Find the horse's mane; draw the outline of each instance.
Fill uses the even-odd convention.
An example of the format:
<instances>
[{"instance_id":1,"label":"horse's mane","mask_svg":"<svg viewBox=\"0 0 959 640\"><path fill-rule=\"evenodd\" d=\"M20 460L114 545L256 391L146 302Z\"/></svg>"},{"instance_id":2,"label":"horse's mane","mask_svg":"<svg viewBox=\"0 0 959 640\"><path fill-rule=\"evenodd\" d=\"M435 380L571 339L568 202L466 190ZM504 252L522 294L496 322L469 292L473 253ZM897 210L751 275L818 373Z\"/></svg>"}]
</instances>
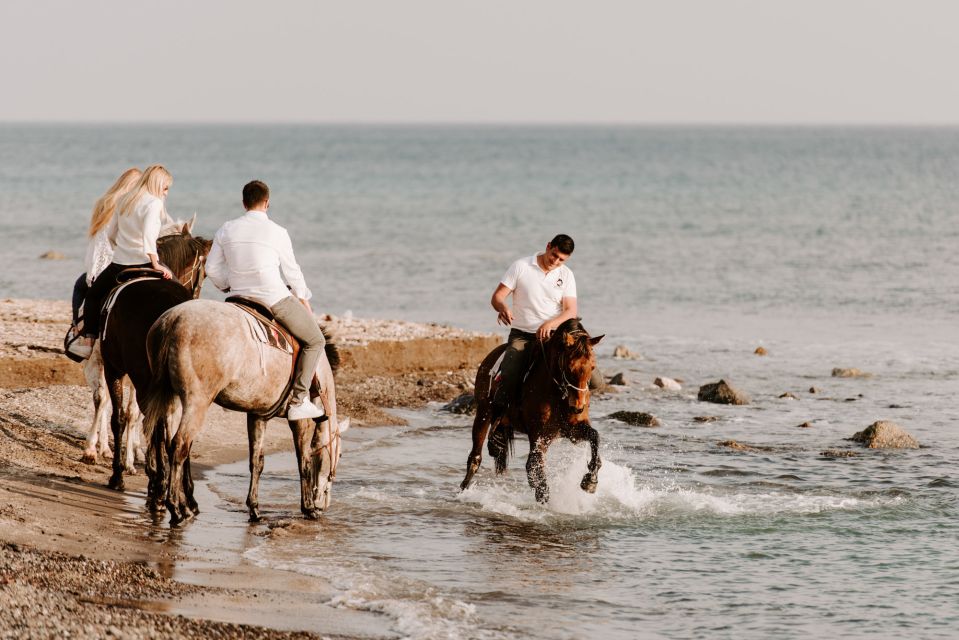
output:
<instances>
[{"instance_id":1,"label":"horse's mane","mask_svg":"<svg viewBox=\"0 0 959 640\"><path fill-rule=\"evenodd\" d=\"M198 236L194 236L187 233L164 236L158 239L157 245L160 261L167 266L177 275L193 265L197 254L206 255L212 246L212 241Z\"/></svg>"},{"instance_id":2,"label":"horse's mane","mask_svg":"<svg viewBox=\"0 0 959 640\"><path fill-rule=\"evenodd\" d=\"M589 332L581 325L581 318L571 318L558 327L551 338L551 342L563 346L561 347L575 357L588 357L591 350L590 337ZM570 346L565 346L565 338L568 334L574 337L574 343Z\"/></svg>"},{"instance_id":3,"label":"horse's mane","mask_svg":"<svg viewBox=\"0 0 959 640\"><path fill-rule=\"evenodd\" d=\"M326 341L324 350L330 365L333 374L335 375L341 363L341 358L337 346L333 341L331 332L321 325L320 328Z\"/></svg>"}]
</instances>

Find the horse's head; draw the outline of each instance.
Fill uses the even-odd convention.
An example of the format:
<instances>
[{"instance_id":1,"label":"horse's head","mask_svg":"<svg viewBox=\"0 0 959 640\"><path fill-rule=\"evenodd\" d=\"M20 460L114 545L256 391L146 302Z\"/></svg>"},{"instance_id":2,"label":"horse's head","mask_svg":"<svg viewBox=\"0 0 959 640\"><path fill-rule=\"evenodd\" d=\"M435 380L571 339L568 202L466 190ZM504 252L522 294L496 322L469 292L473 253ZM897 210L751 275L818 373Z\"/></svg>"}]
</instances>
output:
<instances>
[{"instance_id":1,"label":"horse's head","mask_svg":"<svg viewBox=\"0 0 959 640\"><path fill-rule=\"evenodd\" d=\"M314 470L315 476L314 489L315 493L314 498L317 507L324 511L328 509L331 503L331 491L339 459L342 455L342 436L350 427L350 418L338 422L334 416L318 425L313 440Z\"/></svg>"},{"instance_id":2,"label":"horse's head","mask_svg":"<svg viewBox=\"0 0 959 640\"><path fill-rule=\"evenodd\" d=\"M578 319L570 319L562 324L553 334L549 341L548 357L548 366L554 381L559 388L560 394L567 402L573 414L582 414L589 405L589 381L596 366L593 346L600 342L604 336L592 337L580 324Z\"/></svg>"},{"instance_id":3,"label":"horse's head","mask_svg":"<svg viewBox=\"0 0 959 640\"><path fill-rule=\"evenodd\" d=\"M191 231L195 218L185 223L179 223L172 233L158 238L157 245L160 261L170 268L177 280L190 291L194 299L199 297L203 281L205 277L205 260L212 246L212 241L198 236L192 236Z\"/></svg>"}]
</instances>

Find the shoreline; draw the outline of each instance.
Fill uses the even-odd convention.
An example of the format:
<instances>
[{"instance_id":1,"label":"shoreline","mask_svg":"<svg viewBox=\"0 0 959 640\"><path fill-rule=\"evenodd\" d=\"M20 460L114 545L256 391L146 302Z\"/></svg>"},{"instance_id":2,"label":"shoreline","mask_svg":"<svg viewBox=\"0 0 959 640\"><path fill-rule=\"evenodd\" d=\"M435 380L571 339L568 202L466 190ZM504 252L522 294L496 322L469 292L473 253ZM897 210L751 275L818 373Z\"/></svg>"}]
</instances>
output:
<instances>
[{"instance_id":1,"label":"shoreline","mask_svg":"<svg viewBox=\"0 0 959 640\"><path fill-rule=\"evenodd\" d=\"M257 567L242 557L243 543L253 536L268 536L276 529L322 527L324 516L316 523L303 520L299 512L273 517L265 523L248 524L244 505L221 506L201 479L206 468L247 460L245 416L213 406L192 453L202 514L181 528L171 529L165 517L156 523L144 508L146 480L141 466L134 476L125 476L126 492L118 493L106 488L111 462L101 459L93 466L79 461L92 415L92 399L80 366L58 353L70 314L67 301L4 300L0 304L0 430L6 441L0 455L0 628L20 636L127 637L234 637L303 638L311 637L378 638L395 636L382 615L329 607L331 586L321 579ZM476 364L501 338L442 326L325 317L343 356L336 383L339 412L358 426L404 424L387 408L419 408L432 401L449 400L471 387ZM266 454L292 450L291 434L284 420L273 420L267 428Z\"/></svg>"}]
</instances>

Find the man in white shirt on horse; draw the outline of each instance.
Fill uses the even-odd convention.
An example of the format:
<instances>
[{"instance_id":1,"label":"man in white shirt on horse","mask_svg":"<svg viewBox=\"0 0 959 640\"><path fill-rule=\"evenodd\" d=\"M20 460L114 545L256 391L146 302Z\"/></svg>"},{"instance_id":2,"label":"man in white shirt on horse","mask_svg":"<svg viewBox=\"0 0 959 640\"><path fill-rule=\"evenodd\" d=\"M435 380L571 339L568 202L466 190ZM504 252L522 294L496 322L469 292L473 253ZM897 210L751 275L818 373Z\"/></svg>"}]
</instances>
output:
<instances>
[{"instance_id":1,"label":"man in white shirt on horse","mask_svg":"<svg viewBox=\"0 0 959 640\"><path fill-rule=\"evenodd\" d=\"M508 404L517 398L522 377L528 368L533 348L538 341L545 341L563 322L577 316L576 284L572 271L564 264L574 250L573 238L560 233L548 243L544 252L517 260L509 267L492 296L491 304L498 315L497 322L511 327L508 343L500 369L500 380L492 400L492 423L494 427L502 417ZM512 310L505 300L511 293L513 297Z\"/></svg>"},{"instance_id":2,"label":"man in white shirt on horse","mask_svg":"<svg viewBox=\"0 0 959 640\"><path fill-rule=\"evenodd\" d=\"M232 294L256 299L269 307L277 320L301 342L301 351L296 365L290 404L286 415L289 421L324 416L324 410L314 405L309 398L310 385L326 341L314 317L309 300L312 296L294 256L291 240L286 229L270 220L268 214L270 193L267 185L256 179L243 187L243 202L246 214L223 224L216 233L206 264L206 276L220 289Z\"/></svg>"}]
</instances>

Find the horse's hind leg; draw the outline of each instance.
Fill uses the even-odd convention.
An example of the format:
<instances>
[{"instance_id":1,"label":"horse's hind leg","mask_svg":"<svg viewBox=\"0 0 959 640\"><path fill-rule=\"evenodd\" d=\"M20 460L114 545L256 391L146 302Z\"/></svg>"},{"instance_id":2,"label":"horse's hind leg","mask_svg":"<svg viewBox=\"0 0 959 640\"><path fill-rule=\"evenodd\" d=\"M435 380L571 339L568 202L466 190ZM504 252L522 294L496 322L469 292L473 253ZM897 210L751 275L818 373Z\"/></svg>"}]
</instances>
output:
<instances>
[{"instance_id":1,"label":"horse's hind leg","mask_svg":"<svg viewBox=\"0 0 959 640\"><path fill-rule=\"evenodd\" d=\"M598 485L598 473L602 463L598 452L599 442L599 433L588 423L583 422L577 425L571 433L570 438L574 443L584 439L588 440L590 445L591 453L590 461L588 463L588 471L584 476L581 482L581 488L588 493L595 493Z\"/></svg>"},{"instance_id":2,"label":"horse's hind leg","mask_svg":"<svg viewBox=\"0 0 959 640\"><path fill-rule=\"evenodd\" d=\"M113 471L108 486L112 489L120 491L124 490L122 452L122 445L125 426L125 417L122 410L123 404L123 378L117 376L111 372L105 372L105 378L112 402L111 421L114 442L113 453Z\"/></svg>"},{"instance_id":3,"label":"horse's hind leg","mask_svg":"<svg viewBox=\"0 0 959 640\"><path fill-rule=\"evenodd\" d=\"M477 412L474 420L472 432L472 448L467 460L467 464L466 475L460 486L461 491L467 489L471 483L482 462L482 450L484 442L487 437L490 426L489 404L487 403L477 406Z\"/></svg>"},{"instance_id":4,"label":"horse's hind leg","mask_svg":"<svg viewBox=\"0 0 959 640\"><path fill-rule=\"evenodd\" d=\"M545 470L545 454L550 442L543 439L538 439L532 443L526 465L526 469L529 484L534 490L537 502L544 504L548 502L549 498L549 488L547 482Z\"/></svg>"},{"instance_id":5,"label":"horse's hind leg","mask_svg":"<svg viewBox=\"0 0 959 640\"><path fill-rule=\"evenodd\" d=\"M156 513L163 511L165 507L164 500L167 490L167 432L169 416L164 416L158 420L151 433L147 451L145 469L149 479L147 495L147 506L151 512Z\"/></svg>"},{"instance_id":6,"label":"horse's hind leg","mask_svg":"<svg viewBox=\"0 0 959 640\"><path fill-rule=\"evenodd\" d=\"M167 497L167 507L170 512L172 526L196 514L195 501L192 496L192 480L189 467L189 456L193 438L201 429L209 404L202 401L193 401L188 397L183 399L183 409L180 425L170 445Z\"/></svg>"},{"instance_id":7,"label":"horse's hind leg","mask_svg":"<svg viewBox=\"0 0 959 640\"><path fill-rule=\"evenodd\" d=\"M312 453L311 442L317 425L310 419L305 420L289 421L290 427L292 431L298 465L301 487L301 511L307 519L315 520L320 516L321 510L316 506L314 485L315 477L313 468L314 462Z\"/></svg>"},{"instance_id":8,"label":"horse's hind leg","mask_svg":"<svg viewBox=\"0 0 959 640\"><path fill-rule=\"evenodd\" d=\"M247 414L247 424L249 447L249 465L251 476L249 490L246 502L249 510L249 518L252 523L260 520L260 514L258 508L258 484L264 465L263 438L266 425L266 421L251 414Z\"/></svg>"},{"instance_id":9,"label":"horse's hind leg","mask_svg":"<svg viewBox=\"0 0 959 640\"><path fill-rule=\"evenodd\" d=\"M134 388L129 378L124 377L124 404L122 408L126 430L126 441L124 449L124 470L129 476L137 473L135 468L136 452L140 445L140 440L142 429L139 424L141 416Z\"/></svg>"}]
</instances>

